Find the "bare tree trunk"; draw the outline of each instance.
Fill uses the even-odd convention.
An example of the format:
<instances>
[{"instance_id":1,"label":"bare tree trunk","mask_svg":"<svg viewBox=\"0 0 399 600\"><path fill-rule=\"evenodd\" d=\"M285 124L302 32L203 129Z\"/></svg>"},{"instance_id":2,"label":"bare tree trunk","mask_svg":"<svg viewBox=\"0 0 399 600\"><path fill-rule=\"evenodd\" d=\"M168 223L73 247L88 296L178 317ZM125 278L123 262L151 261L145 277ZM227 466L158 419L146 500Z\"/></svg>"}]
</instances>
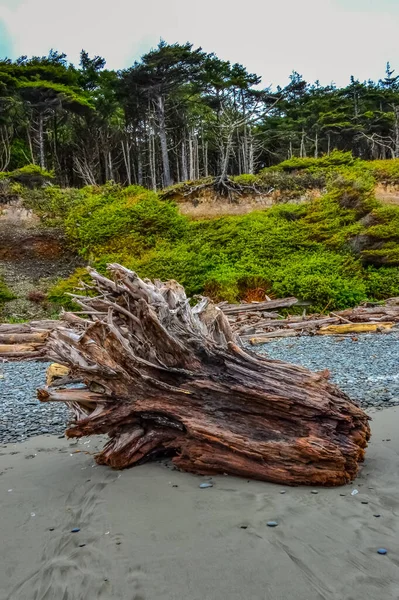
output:
<instances>
[{"instance_id":1,"label":"bare tree trunk","mask_svg":"<svg viewBox=\"0 0 399 600\"><path fill-rule=\"evenodd\" d=\"M327 135L327 143L328 141L327 148L327 155L330 155L330 151L331 137L329 132Z\"/></svg>"},{"instance_id":2,"label":"bare tree trunk","mask_svg":"<svg viewBox=\"0 0 399 600\"><path fill-rule=\"evenodd\" d=\"M252 175L254 174L255 170L255 166L254 147L252 136L249 145L248 167L248 173Z\"/></svg>"},{"instance_id":3,"label":"bare tree trunk","mask_svg":"<svg viewBox=\"0 0 399 600\"><path fill-rule=\"evenodd\" d=\"M0 153L0 171L6 171L10 162L11 156L11 146L10 135L8 129L6 125L0 127L0 134L2 149Z\"/></svg>"},{"instance_id":4,"label":"bare tree trunk","mask_svg":"<svg viewBox=\"0 0 399 600\"><path fill-rule=\"evenodd\" d=\"M166 187L170 186L172 183L170 172L170 167L168 151L166 130L165 113L164 101L163 97L159 95L156 102L158 119L159 136L160 140L162 160L164 185Z\"/></svg>"},{"instance_id":5,"label":"bare tree trunk","mask_svg":"<svg viewBox=\"0 0 399 600\"><path fill-rule=\"evenodd\" d=\"M245 164L245 157L244 153L245 153L243 141L242 144L240 138L238 131L237 132L237 153L238 169L238 173L240 176L243 172L245 173L246 172L245 167L243 171L243 166L241 165Z\"/></svg>"},{"instance_id":6,"label":"bare tree trunk","mask_svg":"<svg viewBox=\"0 0 399 600\"><path fill-rule=\"evenodd\" d=\"M149 159L150 173L152 189L155 191L157 190L156 178L155 159L155 144L153 132L152 132L150 128L149 139Z\"/></svg>"},{"instance_id":7,"label":"bare tree trunk","mask_svg":"<svg viewBox=\"0 0 399 600\"><path fill-rule=\"evenodd\" d=\"M182 181L187 181L188 179L187 162L186 147L186 143L184 139L181 144L181 163L182 177Z\"/></svg>"},{"instance_id":8,"label":"bare tree trunk","mask_svg":"<svg viewBox=\"0 0 399 600\"><path fill-rule=\"evenodd\" d=\"M223 180L227 178L229 163L232 146L233 132L231 132L233 131L229 132L223 158L222 167L220 178L221 179Z\"/></svg>"},{"instance_id":9,"label":"bare tree trunk","mask_svg":"<svg viewBox=\"0 0 399 600\"><path fill-rule=\"evenodd\" d=\"M315 138L315 152L314 154L315 158L318 158L318 131L316 131Z\"/></svg>"},{"instance_id":10,"label":"bare tree trunk","mask_svg":"<svg viewBox=\"0 0 399 600\"><path fill-rule=\"evenodd\" d=\"M32 139L30 134L29 127L27 127L27 138L30 152L32 165L33 164L36 164L33 148Z\"/></svg>"},{"instance_id":11,"label":"bare tree trunk","mask_svg":"<svg viewBox=\"0 0 399 600\"><path fill-rule=\"evenodd\" d=\"M142 159L141 148L140 144L136 139L137 155L137 175L138 185L142 186L143 184L143 172Z\"/></svg>"},{"instance_id":12,"label":"bare tree trunk","mask_svg":"<svg viewBox=\"0 0 399 600\"><path fill-rule=\"evenodd\" d=\"M303 128L302 131L301 135L300 152L300 158L302 158L306 157L305 137L305 132Z\"/></svg>"},{"instance_id":13,"label":"bare tree trunk","mask_svg":"<svg viewBox=\"0 0 399 600\"><path fill-rule=\"evenodd\" d=\"M192 131L190 131L189 134L189 177L190 181L195 179L194 168L194 151L193 144Z\"/></svg>"},{"instance_id":14,"label":"bare tree trunk","mask_svg":"<svg viewBox=\"0 0 399 600\"><path fill-rule=\"evenodd\" d=\"M129 187L132 183L131 163L130 154L130 148L127 141L126 143L122 140L121 139L121 144L123 156L127 178L127 179Z\"/></svg>"},{"instance_id":15,"label":"bare tree trunk","mask_svg":"<svg viewBox=\"0 0 399 600\"><path fill-rule=\"evenodd\" d=\"M203 141L203 157L204 173L204 177L207 178L209 174L208 165L208 143L207 141Z\"/></svg>"},{"instance_id":16,"label":"bare tree trunk","mask_svg":"<svg viewBox=\"0 0 399 600\"><path fill-rule=\"evenodd\" d=\"M109 179L114 182L113 162L112 159L112 155L111 151L108 151L107 155L108 161L109 175Z\"/></svg>"},{"instance_id":17,"label":"bare tree trunk","mask_svg":"<svg viewBox=\"0 0 399 600\"><path fill-rule=\"evenodd\" d=\"M195 138L195 178L198 180L200 176L199 156L199 143L198 136L196 133Z\"/></svg>"},{"instance_id":18,"label":"bare tree trunk","mask_svg":"<svg viewBox=\"0 0 399 600\"><path fill-rule=\"evenodd\" d=\"M39 111L38 133L39 156L40 166L43 169L45 169L45 163L44 140L44 119L43 114Z\"/></svg>"},{"instance_id":19,"label":"bare tree trunk","mask_svg":"<svg viewBox=\"0 0 399 600\"><path fill-rule=\"evenodd\" d=\"M399 158L399 106L394 106L395 123L394 128L395 126L395 147L394 154L395 158Z\"/></svg>"}]
</instances>

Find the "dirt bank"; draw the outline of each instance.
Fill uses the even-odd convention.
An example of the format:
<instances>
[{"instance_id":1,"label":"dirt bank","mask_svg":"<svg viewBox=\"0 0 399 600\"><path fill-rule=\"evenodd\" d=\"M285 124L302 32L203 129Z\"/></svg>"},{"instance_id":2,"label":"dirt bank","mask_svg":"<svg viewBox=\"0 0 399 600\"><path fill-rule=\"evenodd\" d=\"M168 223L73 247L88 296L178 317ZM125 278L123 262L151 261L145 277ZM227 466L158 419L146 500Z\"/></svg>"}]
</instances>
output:
<instances>
[{"instance_id":1,"label":"dirt bank","mask_svg":"<svg viewBox=\"0 0 399 600\"><path fill-rule=\"evenodd\" d=\"M6 303L0 315L0 320L19 319L30 319L46 317L54 311L54 307L49 306L44 297L48 289L57 279L66 277L75 269L79 262L76 256L66 249L66 244L62 233L58 230L42 227L38 219L32 212L25 209L20 202L14 202L6 205L0 205L0 276L17 298Z\"/></svg>"}]
</instances>

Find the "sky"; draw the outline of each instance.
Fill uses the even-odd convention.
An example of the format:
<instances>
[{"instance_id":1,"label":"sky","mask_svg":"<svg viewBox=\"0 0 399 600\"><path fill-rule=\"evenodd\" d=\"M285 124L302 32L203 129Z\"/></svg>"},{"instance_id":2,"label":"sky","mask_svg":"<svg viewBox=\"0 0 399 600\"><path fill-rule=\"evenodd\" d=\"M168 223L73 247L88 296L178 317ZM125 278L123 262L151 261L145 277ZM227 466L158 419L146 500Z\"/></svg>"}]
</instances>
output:
<instances>
[{"instance_id":1,"label":"sky","mask_svg":"<svg viewBox=\"0 0 399 600\"><path fill-rule=\"evenodd\" d=\"M92 56L99 55L107 59L107 68L122 69L129 66L144 53L157 45L161 38L169 43L189 41L209 52L214 52L222 59L243 64L248 70L262 76L263 85L285 85L291 72L296 69L309 83L318 80L323 84L346 85L352 75L361 80L383 78L387 60L399 72L399 46L397 39L399 28L399 0L249 0L245 1L231 0L67 0L0 0L0 57L16 58L21 55L46 55L51 47L67 54L70 61L76 64L82 47Z\"/></svg>"}]
</instances>

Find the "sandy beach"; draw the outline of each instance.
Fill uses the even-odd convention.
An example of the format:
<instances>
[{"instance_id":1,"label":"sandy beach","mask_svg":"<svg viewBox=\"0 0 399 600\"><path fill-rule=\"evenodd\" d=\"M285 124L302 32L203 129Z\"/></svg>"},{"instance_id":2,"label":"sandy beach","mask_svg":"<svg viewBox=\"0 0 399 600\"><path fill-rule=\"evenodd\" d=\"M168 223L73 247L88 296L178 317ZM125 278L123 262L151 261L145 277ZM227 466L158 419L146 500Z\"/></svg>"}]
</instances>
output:
<instances>
[{"instance_id":1,"label":"sandy beach","mask_svg":"<svg viewBox=\"0 0 399 600\"><path fill-rule=\"evenodd\" d=\"M399 591L399 523L398 438L399 408L371 411L373 436L361 474L353 484L333 489L292 488L224 476L213 477L213 488L199 489L200 483L210 479L176 471L162 463L154 463L119 472L95 465L92 456L101 440L70 441L53 436L35 437L24 443L0 447L0 527L1 533L0 600L250 600L330 600L397 600ZM376 552L381 546L389 551L384 557ZM278 521L278 527L266 526L269 520Z\"/></svg>"}]
</instances>

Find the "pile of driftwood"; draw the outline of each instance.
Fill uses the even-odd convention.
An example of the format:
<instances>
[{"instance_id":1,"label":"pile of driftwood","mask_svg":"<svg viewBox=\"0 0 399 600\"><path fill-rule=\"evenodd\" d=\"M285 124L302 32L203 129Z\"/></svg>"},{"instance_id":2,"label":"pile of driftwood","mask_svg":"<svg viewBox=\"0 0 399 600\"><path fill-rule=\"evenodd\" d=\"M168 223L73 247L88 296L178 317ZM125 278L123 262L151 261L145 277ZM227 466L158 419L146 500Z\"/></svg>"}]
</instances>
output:
<instances>
[{"instance_id":1,"label":"pile of driftwood","mask_svg":"<svg viewBox=\"0 0 399 600\"><path fill-rule=\"evenodd\" d=\"M118 264L109 265L109 279L89 268L93 283L88 294L77 299L87 315L67 313L63 315L64 327L53 330L48 342L48 349L53 359L68 368L67 375L37 393L42 402L65 402L73 409L75 418L67 431L69 438L108 433L109 441L96 459L98 463L120 468L136 465L153 457L168 454L178 468L202 474L227 473L288 484L335 485L347 483L356 476L370 435L369 419L360 407L329 381L329 372L313 373L304 368L259 356L244 348L239 338L231 329L227 316L206 298L201 299L195 307L191 307L184 290L178 283L142 280L134 273Z\"/></svg>"},{"instance_id":2,"label":"pile of driftwood","mask_svg":"<svg viewBox=\"0 0 399 600\"><path fill-rule=\"evenodd\" d=\"M233 333L239 335L242 341L251 343L253 345L267 343L275 338L317 334L322 335L336 335L388 331L399 322L399 297L386 300L384 305L368 303L358 307L338 312L331 312L327 315L307 315L305 310L301 316L295 315L282 316L282 311L286 312L291 308L305 305L295 298L291 297L258 302L235 304L221 303L217 305L226 316ZM0 324L0 359L14 360L45 359L47 355L47 340L51 331L66 324L56 320L44 320L18 324ZM74 295L81 308L89 310L85 304ZM98 311L94 311L93 320L99 319Z\"/></svg>"},{"instance_id":3,"label":"pile of driftwood","mask_svg":"<svg viewBox=\"0 0 399 600\"><path fill-rule=\"evenodd\" d=\"M306 315L306 309L301 316L296 315L282 316L280 312L301 304L295 297L289 298L239 304L229 304L225 302L218 305L228 318L231 328L244 341L254 345L265 343L279 337L292 337L315 334L324 335L338 335L354 333L388 331L399 321L399 298L392 298L387 300L384 305L369 303L355 308L337 312L331 312L326 315Z\"/></svg>"},{"instance_id":4,"label":"pile of driftwood","mask_svg":"<svg viewBox=\"0 0 399 600\"><path fill-rule=\"evenodd\" d=\"M0 359L13 360L39 360L45 358L46 354L46 346L47 340L52 330L61 325L60 321L50 320L44 320L40 321L32 321L31 323L9 324L0 324Z\"/></svg>"}]
</instances>

